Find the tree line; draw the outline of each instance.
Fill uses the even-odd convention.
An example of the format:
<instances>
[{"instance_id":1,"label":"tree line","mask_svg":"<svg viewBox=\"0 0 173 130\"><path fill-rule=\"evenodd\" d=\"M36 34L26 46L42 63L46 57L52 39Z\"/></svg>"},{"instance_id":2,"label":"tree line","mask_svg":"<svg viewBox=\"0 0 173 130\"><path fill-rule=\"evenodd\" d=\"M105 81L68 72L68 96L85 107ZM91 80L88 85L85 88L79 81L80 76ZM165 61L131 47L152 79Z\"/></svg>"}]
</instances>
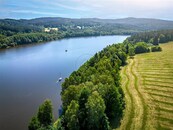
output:
<instances>
[{"instance_id":1,"label":"tree line","mask_svg":"<svg viewBox=\"0 0 173 130\"><path fill-rule=\"evenodd\" d=\"M173 41L173 30L161 30L159 31L154 31L139 33L135 34L128 38L128 40L129 42L135 44L133 43L142 42L150 43L154 45L158 45L160 43L165 43L171 41Z\"/></svg>"},{"instance_id":2,"label":"tree line","mask_svg":"<svg viewBox=\"0 0 173 130\"><path fill-rule=\"evenodd\" d=\"M145 42L141 42L133 43L129 42L127 38L124 42L126 49L126 53L132 58L134 56L136 55L134 54L138 54L152 52L157 52L162 51L162 49L159 45L155 45L149 44Z\"/></svg>"},{"instance_id":3,"label":"tree line","mask_svg":"<svg viewBox=\"0 0 173 130\"><path fill-rule=\"evenodd\" d=\"M5 20L0 20L0 49L4 49L13 47L21 45L46 42L50 41L64 38L77 37L93 36L108 35L127 35L132 34L139 31L133 29L131 26L126 26L109 24L105 24L91 23L93 22L88 23L83 21L77 22L70 22L69 24L68 20L64 23L60 20L59 22L55 21L55 23L51 23L51 22L48 23L43 20L30 20L32 21L27 20L23 20L3 19ZM45 27L49 28L50 27L54 27L58 28L58 31L51 30L50 32L45 32ZM79 25L80 29L76 27Z\"/></svg>"},{"instance_id":4,"label":"tree line","mask_svg":"<svg viewBox=\"0 0 173 130\"><path fill-rule=\"evenodd\" d=\"M105 35L110 35L121 34L117 31L115 32L101 31L101 32L97 30L91 29L80 30L74 29L70 29L72 30L63 31L59 31L57 32L53 31L48 33L44 32L40 32L22 33L13 33L8 36L0 34L0 49L4 49L13 47L22 45L33 44L46 42L60 39L64 38L77 37L96 36ZM122 34L131 34L129 33L121 33ZM5 32L8 33L10 32Z\"/></svg>"},{"instance_id":5,"label":"tree line","mask_svg":"<svg viewBox=\"0 0 173 130\"><path fill-rule=\"evenodd\" d=\"M127 52L126 53L130 55L132 57L136 54L151 52L155 52L162 51L162 48L158 45L164 43L171 41L173 41L173 30L162 30L160 31L155 31L139 33L133 35L127 38L124 42L124 43L126 47Z\"/></svg>"}]
</instances>

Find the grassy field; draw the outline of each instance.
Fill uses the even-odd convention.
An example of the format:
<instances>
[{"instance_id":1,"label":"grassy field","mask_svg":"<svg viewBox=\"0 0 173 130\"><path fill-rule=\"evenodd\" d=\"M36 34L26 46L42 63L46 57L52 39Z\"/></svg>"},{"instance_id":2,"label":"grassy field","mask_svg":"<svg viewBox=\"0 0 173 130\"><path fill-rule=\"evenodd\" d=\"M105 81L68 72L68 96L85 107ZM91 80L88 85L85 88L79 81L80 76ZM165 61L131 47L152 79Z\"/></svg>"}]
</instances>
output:
<instances>
[{"instance_id":1,"label":"grassy field","mask_svg":"<svg viewBox=\"0 0 173 130\"><path fill-rule=\"evenodd\" d=\"M122 78L122 83L123 89L125 93L126 107L124 114L124 117L121 123L121 127L118 129L127 130L165 130L173 130L173 42L162 44L161 46L163 50L162 52L155 52L137 55L132 59L128 59L128 65L122 68L121 74Z\"/></svg>"}]
</instances>

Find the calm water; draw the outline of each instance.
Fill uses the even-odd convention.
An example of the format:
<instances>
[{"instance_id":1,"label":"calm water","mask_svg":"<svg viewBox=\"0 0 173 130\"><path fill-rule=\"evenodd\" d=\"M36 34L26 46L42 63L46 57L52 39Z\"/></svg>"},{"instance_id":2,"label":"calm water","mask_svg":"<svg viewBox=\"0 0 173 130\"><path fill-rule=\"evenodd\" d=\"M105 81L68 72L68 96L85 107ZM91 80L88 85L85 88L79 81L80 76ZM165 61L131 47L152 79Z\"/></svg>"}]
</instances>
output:
<instances>
[{"instance_id":1,"label":"calm water","mask_svg":"<svg viewBox=\"0 0 173 130\"><path fill-rule=\"evenodd\" d=\"M65 78L69 76L71 72L78 69L78 67L97 52L101 50L108 45L115 43L121 42L128 36L101 36L99 37L75 38L70 39L66 39L58 41L54 41L49 43L17 48L7 50L3 51L0 51L0 130L27 130L27 125L32 116L37 112L38 107L45 99L49 98L53 102L54 110L54 115L56 119L58 115L58 108L60 107L61 103L60 93L61 89L60 83L56 83L59 77ZM69 50L66 53L65 50Z\"/></svg>"}]
</instances>

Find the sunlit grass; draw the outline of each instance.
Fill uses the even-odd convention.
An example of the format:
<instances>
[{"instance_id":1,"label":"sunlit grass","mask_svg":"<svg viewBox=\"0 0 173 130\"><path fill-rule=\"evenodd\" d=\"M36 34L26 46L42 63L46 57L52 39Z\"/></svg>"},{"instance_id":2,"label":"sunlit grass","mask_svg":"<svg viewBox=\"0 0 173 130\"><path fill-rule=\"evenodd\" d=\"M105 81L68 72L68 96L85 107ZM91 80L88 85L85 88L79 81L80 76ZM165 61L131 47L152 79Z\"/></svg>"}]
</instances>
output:
<instances>
[{"instance_id":1,"label":"sunlit grass","mask_svg":"<svg viewBox=\"0 0 173 130\"><path fill-rule=\"evenodd\" d=\"M128 59L128 65L122 69L122 76L126 76L126 83L123 87L126 96L126 103L129 110L125 112L120 129L142 129L140 130L147 129L145 130L152 129L173 129L173 42L168 43L159 45L163 48L163 52L158 52L148 53L136 55L134 59ZM128 120L132 123L129 125L128 121L125 122L124 120ZM131 99L129 95L132 95ZM129 114L130 111L133 114ZM122 79L122 84L124 81Z\"/></svg>"}]
</instances>

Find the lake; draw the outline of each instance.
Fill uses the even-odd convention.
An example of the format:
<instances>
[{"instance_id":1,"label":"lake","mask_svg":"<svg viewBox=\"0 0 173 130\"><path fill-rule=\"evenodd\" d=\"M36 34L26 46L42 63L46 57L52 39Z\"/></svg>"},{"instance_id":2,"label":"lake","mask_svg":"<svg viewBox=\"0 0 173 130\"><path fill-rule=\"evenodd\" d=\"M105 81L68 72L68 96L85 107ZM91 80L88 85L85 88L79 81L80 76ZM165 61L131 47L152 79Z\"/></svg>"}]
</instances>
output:
<instances>
[{"instance_id":1,"label":"lake","mask_svg":"<svg viewBox=\"0 0 173 130\"><path fill-rule=\"evenodd\" d=\"M100 37L95 37L73 38L60 40L47 43L9 49L0 51L0 130L27 130L27 125L31 118L37 111L40 104L44 102L45 99L49 99L52 101L54 109L54 117L57 118L58 116L58 109L61 104L61 99L60 95L61 89L61 83L56 83L61 76L64 79L70 75L73 71L78 69L80 66L97 52L101 50L108 45L110 45L113 43L119 43L124 41L128 36L98 36Z\"/></svg>"}]
</instances>

